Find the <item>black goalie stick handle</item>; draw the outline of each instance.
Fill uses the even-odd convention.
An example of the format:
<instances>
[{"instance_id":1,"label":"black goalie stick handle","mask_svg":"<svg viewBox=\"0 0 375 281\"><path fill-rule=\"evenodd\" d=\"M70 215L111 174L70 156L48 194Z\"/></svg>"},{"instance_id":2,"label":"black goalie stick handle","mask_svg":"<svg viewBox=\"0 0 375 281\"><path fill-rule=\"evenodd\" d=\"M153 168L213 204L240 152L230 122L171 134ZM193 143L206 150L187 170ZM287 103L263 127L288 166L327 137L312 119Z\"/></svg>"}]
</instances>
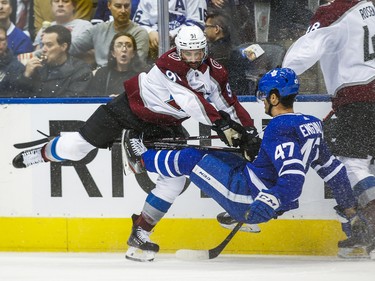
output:
<instances>
[{"instance_id":1,"label":"black goalie stick handle","mask_svg":"<svg viewBox=\"0 0 375 281\"><path fill-rule=\"evenodd\" d=\"M223 241L217 246L216 247L209 250L208 251L208 255L209 259L213 259L220 255L220 254L224 249L227 245L232 239L242 226L243 224L243 222L239 222Z\"/></svg>"}]
</instances>

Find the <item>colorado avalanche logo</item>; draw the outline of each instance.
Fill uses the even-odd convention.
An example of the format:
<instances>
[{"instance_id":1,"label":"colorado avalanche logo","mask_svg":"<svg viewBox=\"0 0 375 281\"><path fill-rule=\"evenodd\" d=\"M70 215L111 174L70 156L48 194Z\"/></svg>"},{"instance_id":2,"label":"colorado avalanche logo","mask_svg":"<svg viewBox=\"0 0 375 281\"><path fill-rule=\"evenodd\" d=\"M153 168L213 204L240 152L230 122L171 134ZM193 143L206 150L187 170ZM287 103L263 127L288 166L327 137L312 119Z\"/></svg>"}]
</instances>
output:
<instances>
[{"instance_id":1,"label":"colorado avalanche logo","mask_svg":"<svg viewBox=\"0 0 375 281\"><path fill-rule=\"evenodd\" d=\"M173 52L169 54L168 57L176 61L181 61L181 60L177 53L175 52Z\"/></svg>"},{"instance_id":2,"label":"colorado avalanche logo","mask_svg":"<svg viewBox=\"0 0 375 281\"><path fill-rule=\"evenodd\" d=\"M210 58L210 59L212 66L216 68L217 69L222 69L223 68L222 65L221 65L216 61L214 59Z\"/></svg>"}]
</instances>

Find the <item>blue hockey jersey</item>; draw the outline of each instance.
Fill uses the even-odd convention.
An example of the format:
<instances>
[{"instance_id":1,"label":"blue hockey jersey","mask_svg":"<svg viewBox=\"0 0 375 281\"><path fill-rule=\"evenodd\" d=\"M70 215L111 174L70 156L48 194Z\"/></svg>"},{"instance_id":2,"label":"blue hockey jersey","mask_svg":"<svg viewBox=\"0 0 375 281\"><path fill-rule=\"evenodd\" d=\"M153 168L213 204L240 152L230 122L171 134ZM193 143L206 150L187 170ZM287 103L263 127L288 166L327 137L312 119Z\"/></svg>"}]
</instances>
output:
<instances>
[{"instance_id":1,"label":"blue hockey jersey","mask_svg":"<svg viewBox=\"0 0 375 281\"><path fill-rule=\"evenodd\" d=\"M267 190L266 192L275 195L279 200L280 206L278 211L285 211L298 208L298 198L301 194L306 174L310 167L314 169L319 175L329 186L332 190L337 203L343 208L351 207L355 205L355 199L351 189L344 165L332 155L323 139L323 130L321 121L317 118L312 116L294 113L279 115L273 118L265 129L264 136L258 156L254 162L247 164L247 175L252 183L254 184L252 194L254 199L260 190Z\"/></svg>"}]
</instances>

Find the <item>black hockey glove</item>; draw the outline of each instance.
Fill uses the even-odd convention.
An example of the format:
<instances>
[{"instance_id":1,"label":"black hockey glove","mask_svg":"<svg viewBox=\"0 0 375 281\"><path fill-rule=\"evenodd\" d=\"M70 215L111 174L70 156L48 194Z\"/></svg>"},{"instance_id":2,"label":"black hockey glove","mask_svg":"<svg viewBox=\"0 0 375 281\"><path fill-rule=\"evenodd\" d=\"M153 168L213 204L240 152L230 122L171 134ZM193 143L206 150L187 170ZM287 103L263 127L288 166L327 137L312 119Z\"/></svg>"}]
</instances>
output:
<instances>
[{"instance_id":1,"label":"black hockey glove","mask_svg":"<svg viewBox=\"0 0 375 281\"><path fill-rule=\"evenodd\" d=\"M237 123L231 120L229 114L223 111L219 111L220 115L224 118L215 121L214 126L212 126L212 130L216 131L216 132L219 137L226 145L231 146L238 146L239 142L234 142L234 140L239 139L239 135L237 130L233 128ZM242 127L242 126L238 124L238 125Z\"/></svg>"},{"instance_id":2,"label":"black hockey glove","mask_svg":"<svg viewBox=\"0 0 375 281\"><path fill-rule=\"evenodd\" d=\"M345 234L349 237L366 237L366 236L368 232L368 227L366 222L361 216L359 212L358 212L354 215L350 216L350 217L345 214L343 209L339 206L335 206L334 208L339 217L339 221L341 222L342 229Z\"/></svg>"},{"instance_id":3,"label":"black hockey glove","mask_svg":"<svg viewBox=\"0 0 375 281\"><path fill-rule=\"evenodd\" d=\"M239 146L240 146L243 157L250 162L254 160L258 154L261 144L261 140L258 135L257 129L254 127L246 127L242 133L241 131L241 137Z\"/></svg>"}]
</instances>

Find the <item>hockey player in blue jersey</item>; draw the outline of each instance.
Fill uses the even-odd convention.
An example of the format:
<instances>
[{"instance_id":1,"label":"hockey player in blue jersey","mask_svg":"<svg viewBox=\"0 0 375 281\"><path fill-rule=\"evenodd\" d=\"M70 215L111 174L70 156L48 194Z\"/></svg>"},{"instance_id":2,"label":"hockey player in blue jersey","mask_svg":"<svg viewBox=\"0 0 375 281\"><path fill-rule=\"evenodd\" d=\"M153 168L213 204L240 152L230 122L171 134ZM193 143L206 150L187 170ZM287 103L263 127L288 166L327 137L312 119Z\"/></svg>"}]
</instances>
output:
<instances>
[{"instance_id":1,"label":"hockey player in blue jersey","mask_svg":"<svg viewBox=\"0 0 375 281\"><path fill-rule=\"evenodd\" d=\"M252 163L230 152L214 151L209 152L192 148L188 148L180 150L160 150L148 149L143 145L142 140L130 131L126 133L125 143L126 151L126 161L131 165L142 165L147 171L170 177L185 175L206 194L219 203L229 214L236 221L252 224L264 223L280 215L289 210L298 208L298 199L301 194L306 174L310 167L314 169L323 180L330 186L337 204L336 210L350 222L358 227L363 225L356 212L356 206L357 202L351 189L344 165L335 157L331 154L323 138L322 125L321 121L316 117L299 113L294 113L293 104L299 89L299 81L293 70L286 68L276 68L265 74L259 82L258 98L264 101L265 111L273 118L265 130L263 140L257 157ZM240 144L245 158L254 155L247 155L252 144L250 140L240 136ZM241 133L241 128L235 129Z\"/></svg>"}]
</instances>

